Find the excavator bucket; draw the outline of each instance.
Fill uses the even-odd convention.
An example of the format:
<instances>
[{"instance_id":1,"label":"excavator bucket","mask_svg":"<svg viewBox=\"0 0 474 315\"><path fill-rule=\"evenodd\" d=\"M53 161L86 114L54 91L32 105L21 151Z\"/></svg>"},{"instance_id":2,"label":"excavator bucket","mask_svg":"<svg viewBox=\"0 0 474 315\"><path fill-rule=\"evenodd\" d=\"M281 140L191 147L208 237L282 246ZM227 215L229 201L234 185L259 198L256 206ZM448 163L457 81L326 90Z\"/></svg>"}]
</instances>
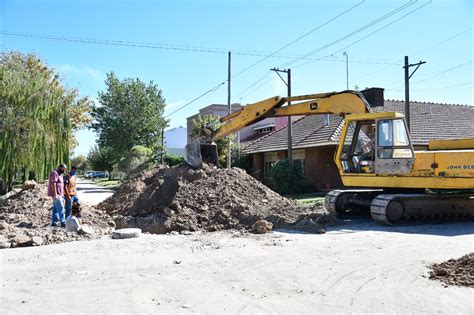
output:
<instances>
[{"instance_id":1,"label":"excavator bucket","mask_svg":"<svg viewBox=\"0 0 474 315\"><path fill-rule=\"evenodd\" d=\"M201 168L203 163L210 163L218 165L218 160L217 147L215 143L201 143L196 141L188 144L185 147L185 160L187 164L194 168Z\"/></svg>"}]
</instances>

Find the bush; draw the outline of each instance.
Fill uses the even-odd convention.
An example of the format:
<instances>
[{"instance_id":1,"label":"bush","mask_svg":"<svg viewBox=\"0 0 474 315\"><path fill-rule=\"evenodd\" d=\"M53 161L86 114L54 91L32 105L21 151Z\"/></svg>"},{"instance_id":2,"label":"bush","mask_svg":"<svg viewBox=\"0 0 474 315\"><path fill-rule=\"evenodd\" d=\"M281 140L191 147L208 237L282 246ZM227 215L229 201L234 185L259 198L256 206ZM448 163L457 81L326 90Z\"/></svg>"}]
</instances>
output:
<instances>
[{"instance_id":1,"label":"bush","mask_svg":"<svg viewBox=\"0 0 474 315\"><path fill-rule=\"evenodd\" d=\"M118 180L122 180L126 179L127 175L126 173L119 171L115 168L114 169L114 170L110 172L109 173L109 178L112 179Z\"/></svg>"},{"instance_id":2,"label":"bush","mask_svg":"<svg viewBox=\"0 0 474 315\"><path fill-rule=\"evenodd\" d=\"M271 170L271 176L273 177L275 184L275 190L282 194L290 194L299 193L304 184L303 169L299 163L290 163L290 161L286 159L283 159L276 162L276 163Z\"/></svg>"},{"instance_id":3,"label":"bush","mask_svg":"<svg viewBox=\"0 0 474 315\"><path fill-rule=\"evenodd\" d=\"M174 166L179 165L185 162L184 157L169 153L164 156L164 163L170 166Z\"/></svg>"},{"instance_id":4,"label":"bush","mask_svg":"<svg viewBox=\"0 0 474 315\"><path fill-rule=\"evenodd\" d=\"M237 154L233 154L232 167L237 167L243 169L248 173L251 173L253 168L253 163L251 155L240 155L240 159Z\"/></svg>"}]
</instances>

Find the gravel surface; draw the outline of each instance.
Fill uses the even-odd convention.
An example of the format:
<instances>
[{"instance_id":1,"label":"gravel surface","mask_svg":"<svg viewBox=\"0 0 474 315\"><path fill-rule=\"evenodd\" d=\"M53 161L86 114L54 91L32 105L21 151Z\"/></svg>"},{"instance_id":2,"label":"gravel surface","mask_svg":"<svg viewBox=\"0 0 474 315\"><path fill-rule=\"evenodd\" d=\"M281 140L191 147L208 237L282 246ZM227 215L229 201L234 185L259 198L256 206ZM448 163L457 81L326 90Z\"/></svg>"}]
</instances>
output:
<instances>
[{"instance_id":1,"label":"gravel surface","mask_svg":"<svg viewBox=\"0 0 474 315\"><path fill-rule=\"evenodd\" d=\"M290 314L313 313L366 313L465 314L474 314L473 288L454 286L445 287L441 282L429 280L430 265L472 252L474 227L468 223L419 226L385 227L368 220L345 221L321 235L293 232L276 232L260 235L228 231L209 233L194 232L189 235L143 235L137 238L122 240L105 239L65 243L47 246L1 250L0 284L3 292L0 296L0 313L164 313L283 313Z\"/></svg>"}]
</instances>

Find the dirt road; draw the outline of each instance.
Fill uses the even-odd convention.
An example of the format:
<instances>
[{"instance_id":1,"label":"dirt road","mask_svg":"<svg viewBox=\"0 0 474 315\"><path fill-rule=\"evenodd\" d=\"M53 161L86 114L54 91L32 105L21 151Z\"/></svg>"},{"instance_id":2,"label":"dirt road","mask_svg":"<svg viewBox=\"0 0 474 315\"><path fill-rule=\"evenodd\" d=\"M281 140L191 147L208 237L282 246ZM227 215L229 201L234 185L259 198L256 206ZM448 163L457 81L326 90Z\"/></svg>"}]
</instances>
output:
<instances>
[{"instance_id":1,"label":"dirt road","mask_svg":"<svg viewBox=\"0 0 474 315\"><path fill-rule=\"evenodd\" d=\"M93 182L83 179L79 178L77 185L78 197L81 202L84 202L90 205L96 205L110 196L114 193L114 190L106 188L93 184Z\"/></svg>"},{"instance_id":2,"label":"dirt road","mask_svg":"<svg viewBox=\"0 0 474 315\"><path fill-rule=\"evenodd\" d=\"M440 283L427 279L427 265L463 255L474 250L474 227L470 224L454 224L400 227L394 228L380 226L368 220L360 220L339 226L323 235L318 235L278 232L266 235L237 236L225 232L190 235L144 235L138 239L122 240L105 239L29 248L20 248L1 251L1 312L161 312L173 313L177 312L286 313L321 312L408 313L474 313L473 290L465 287L445 287Z\"/></svg>"}]
</instances>

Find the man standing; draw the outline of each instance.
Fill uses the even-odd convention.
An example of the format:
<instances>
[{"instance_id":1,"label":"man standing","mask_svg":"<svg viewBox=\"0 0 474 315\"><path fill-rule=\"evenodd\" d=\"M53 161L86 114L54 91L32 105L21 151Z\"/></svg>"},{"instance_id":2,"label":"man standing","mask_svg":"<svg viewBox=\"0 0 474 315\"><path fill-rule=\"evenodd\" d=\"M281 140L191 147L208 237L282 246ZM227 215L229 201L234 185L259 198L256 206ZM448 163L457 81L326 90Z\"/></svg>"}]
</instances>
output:
<instances>
[{"instance_id":1,"label":"man standing","mask_svg":"<svg viewBox=\"0 0 474 315\"><path fill-rule=\"evenodd\" d=\"M66 170L66 164L61 164L57 169L50 173L48 181L48 194L52 199L53 204L52 211L52 218L51 222L52 226L59 226L57 225L65 226L64 207L63 198L64 184L62 175Z\"/></svg>"},{"instance_id":2,"label":"man standing","mask_svg":"<svg viewBox=\"0 0 474 315\"><path fill-rule=\"evenodd\" d=\"M76 179L77 167L75 166L71 166L71 170L68 174L64 176L63 181L64 179L64 194L66 202L65 209L66 214L65 215L66 219L68 218L71 213L72 206L74 202L79 203L79 200L77 194L76 183Z\"/></svg>"}]
</instances>

